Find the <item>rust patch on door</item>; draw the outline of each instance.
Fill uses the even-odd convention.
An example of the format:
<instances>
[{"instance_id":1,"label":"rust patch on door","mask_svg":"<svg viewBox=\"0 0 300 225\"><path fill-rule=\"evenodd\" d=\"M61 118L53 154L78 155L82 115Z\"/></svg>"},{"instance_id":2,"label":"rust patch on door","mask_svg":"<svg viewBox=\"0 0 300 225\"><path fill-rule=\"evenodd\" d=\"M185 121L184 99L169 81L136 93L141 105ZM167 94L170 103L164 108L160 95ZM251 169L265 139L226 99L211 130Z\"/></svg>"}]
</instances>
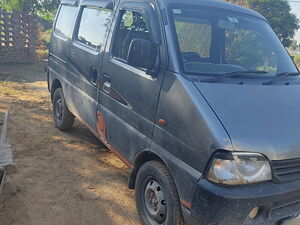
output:
<instances>
[{"instance_id":1,"label":"rust patch on door","mask_svg":"<svg viewBox=\"0 0 300 225\"><path fill-rule=\"evenodd\" d=\"M114 147L109 144L106 138L106 128L104 116L99 111L97 114L97 122L96 126L98 137L107 147L110 150L114 153L115 153L118 158L126 165L130 168L133 168L133 165L122 156Z\"/></svg>"},{"instance_id":2,"label":"rust patch on door","mask_svg":"<svg viewBox=\"0 0 300 225\"><path fill-rule=\"evenodd\" d=\"M98 112L97 115L97 119L98 121L96 126L97 128L97 132L101 140L106 143L106 131L105 120L103 114L102 114Z\"/></svg>"}]
</instances>

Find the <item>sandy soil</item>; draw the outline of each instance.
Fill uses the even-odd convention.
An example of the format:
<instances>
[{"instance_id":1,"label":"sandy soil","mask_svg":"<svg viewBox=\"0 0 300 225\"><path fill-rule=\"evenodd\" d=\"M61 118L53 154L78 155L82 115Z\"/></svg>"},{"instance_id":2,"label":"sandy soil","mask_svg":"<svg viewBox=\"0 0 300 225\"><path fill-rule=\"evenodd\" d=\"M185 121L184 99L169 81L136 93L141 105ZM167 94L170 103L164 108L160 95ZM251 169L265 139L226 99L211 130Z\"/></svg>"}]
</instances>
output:
<instances>
[{"instance_id":1,"label":"sandy soil","mask_svg":"<svg viewBox=\"0 0 300 225\"><path fill-rule=\"evenodd\" d=\"M66 133L61 132L53 126L50 98L45 80L46 75L43 69L45 63L37 63L33 65L0 65L0 114L8 109L10 114L8 135L14 151L15 168L10 169L0 200L0 225L110 225L132 225L139 224L134 201L134 192L127 189L128 168L110 152L83 126L76 121L73 131Z\"/></svg>"}]
</instances>

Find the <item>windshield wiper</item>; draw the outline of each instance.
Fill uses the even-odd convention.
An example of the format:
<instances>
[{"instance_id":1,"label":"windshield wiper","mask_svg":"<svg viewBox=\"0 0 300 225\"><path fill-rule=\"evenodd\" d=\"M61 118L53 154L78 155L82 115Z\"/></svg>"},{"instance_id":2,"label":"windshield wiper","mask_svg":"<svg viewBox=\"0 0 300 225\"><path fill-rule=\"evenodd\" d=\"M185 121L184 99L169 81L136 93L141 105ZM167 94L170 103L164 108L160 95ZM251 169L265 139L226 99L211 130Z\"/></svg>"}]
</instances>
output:
<instances>
[{"instance_id":1,"label":"windshield wiper","mask_svg":"<svg viewBox=\"0 0 300 225\"><path fill-rule=\"evenodd\" d=\"M225 75L220 76L205 80L202 80L202 82L214 83L220 80L228 78L233 78L239 76L243 74L265 74L269 73L265 71L260 71L251 70L247 71L238 71L226 73Z\"/></svg>"},{"instance_id":2,"label":"windshield wiper","mask_svg":"<svg viewBox=\"0 0 300 225\"><path fill-rule=\"evenodd\" d=\"M300 72L286 72L282 73L279 73L275 75L274 79L273 79L270 81L263 83L263 85L270 85L274 84L274 81L280 78L291 76L299 76L300 74Z\"/></svg>"},{"instance_id":3,"label":"windshield wiper","mask_svg":"<svg viewBox=\"0 0 300 225\"><path fill-rule=\"evenodd\" d=\"M276 74L276 77L281 77L292 76L296 76L300 75L300 72L286 72L284 73L280 73Z\"/></svg>"}]
</instances>

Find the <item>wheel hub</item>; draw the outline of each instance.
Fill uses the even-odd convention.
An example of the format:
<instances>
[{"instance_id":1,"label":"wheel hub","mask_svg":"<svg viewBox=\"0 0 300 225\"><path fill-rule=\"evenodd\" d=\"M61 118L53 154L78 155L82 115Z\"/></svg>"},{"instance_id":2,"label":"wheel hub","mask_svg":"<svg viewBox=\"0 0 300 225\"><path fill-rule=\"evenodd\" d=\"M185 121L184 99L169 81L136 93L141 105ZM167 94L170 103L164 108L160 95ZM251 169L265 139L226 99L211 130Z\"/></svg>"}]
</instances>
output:
<instances>
[{"instance_id":1,"label":"wheel hub","mask_svg":"<svg viewBox=\"0 0 300 225\"><path fill-rule=\"evenodd\" d=\"M55 106L56 110L55 110L56 112L56 116L59 121L62 120L63 106L62 100L61 98L57 100L56 103L56 108Z\"/></svg>"},{"instance_id":2,"label":"wheel hub","mask_svg":"<svg viewBox=\"0 0 300 225\"><path fill-rule=\"evenodd\" d=\"M158 224L162 224L165 222L167 213L167 207L165 195L164 190L163 192L161 185L156 181L152 180L148 182L148 183L145 190L145 202L146 208L152 220L156 221Z\"/></svg>"}]
</instances>

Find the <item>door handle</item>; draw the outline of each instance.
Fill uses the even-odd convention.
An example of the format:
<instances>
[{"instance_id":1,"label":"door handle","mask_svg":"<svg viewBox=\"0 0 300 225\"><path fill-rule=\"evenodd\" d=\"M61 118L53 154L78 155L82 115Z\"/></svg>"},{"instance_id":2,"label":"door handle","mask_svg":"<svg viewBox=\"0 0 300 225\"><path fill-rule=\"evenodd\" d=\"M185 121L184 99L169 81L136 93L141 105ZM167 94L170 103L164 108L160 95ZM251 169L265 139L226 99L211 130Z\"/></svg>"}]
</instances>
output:
<instances>
[{"instance_id":1,"label":"door handle","mask_svg":"<svg viewBox=\"0 0 300 225\"><path fill-rule=\"evenodd\" d=\"M111 77L110 77L107 75L103 75L103 91L108 94L111 92Z\"/></svg>"},{"instance_id":2,"label":"door handle","mask_svg":"<svg viewBox=\"0 0 300 225\"><path fill-rule=\"evenodd\" d=\"M97 73L98 75L96 68L92 67L91 67L89 72L90 74L90 82L94 85L96 86L97 84Z\"/></svg>"}]
</instances>

